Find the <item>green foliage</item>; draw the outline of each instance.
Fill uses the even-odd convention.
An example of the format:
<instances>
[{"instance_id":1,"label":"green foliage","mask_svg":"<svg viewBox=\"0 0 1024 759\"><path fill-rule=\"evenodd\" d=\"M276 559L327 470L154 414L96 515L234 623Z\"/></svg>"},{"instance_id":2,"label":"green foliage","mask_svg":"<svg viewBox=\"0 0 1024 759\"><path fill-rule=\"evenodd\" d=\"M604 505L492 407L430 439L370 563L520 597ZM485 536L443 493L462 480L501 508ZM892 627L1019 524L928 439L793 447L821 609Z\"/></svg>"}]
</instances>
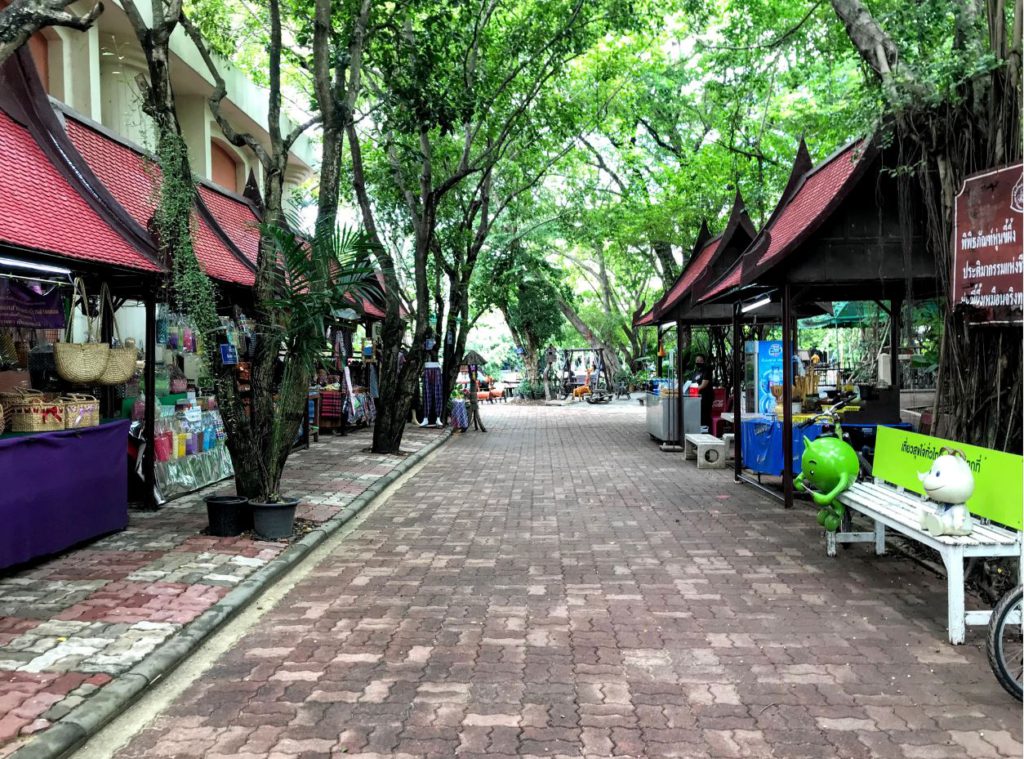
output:
<instances>
[{"instance_id":1,"label":"green foliage","mask_svg":"<svg viewBox=\"0 0 1024 759\"><path fill-rule=\"evenodd\" d=\"M188 162L186 145L177 134L166 132L159 135L157 155L162 177L154 220L159 239L162 243L162 253L170 259L172 274L171 285L175 307L178 312L186 315L207 345L214 344L219 323L216 309L217 297L213 282L201 269L193 247L192 237L195 194L194 178L186 169Z\"/></svg>"},{"instance_id":2,"label":"green foliage","mask_svg":"<svg viewBox=\"0 0 1024 759\"><path fill-rule=\"evenodd\" d=\"M567 295L557 283L556 270L531 246L517 241L501 254L488 258L481 267L473 292L474 299L478 308L495 307L503 314L514 337L523 349L540 349L559 333L564 320L556 302Z\"/></svg>"},{"instance_id":3,"label":"green foliage","mask_svg":"<svg viewBox=\"0 0 1024 759\"><path fill-rule=\"evenodd\" d=\"M301 238L289 229L267 225L261 233L270 240L280 266L275 272L275 298L265 304L269 322L259 325L260 336L280 346L279 357L283 367L270 427L271 433L264 448L248 453L262 457L266 474L262 486L266 491L259 496L273 502L281 498L278 490L282 469L298 430L304 412L309 381L316 371L318 359L326 348L325 321L335 310L359 304L376 286L373 268L369 261L369 248L362 233L347 229L322 230L309 239Z\"/></svg>"}]
</instances>

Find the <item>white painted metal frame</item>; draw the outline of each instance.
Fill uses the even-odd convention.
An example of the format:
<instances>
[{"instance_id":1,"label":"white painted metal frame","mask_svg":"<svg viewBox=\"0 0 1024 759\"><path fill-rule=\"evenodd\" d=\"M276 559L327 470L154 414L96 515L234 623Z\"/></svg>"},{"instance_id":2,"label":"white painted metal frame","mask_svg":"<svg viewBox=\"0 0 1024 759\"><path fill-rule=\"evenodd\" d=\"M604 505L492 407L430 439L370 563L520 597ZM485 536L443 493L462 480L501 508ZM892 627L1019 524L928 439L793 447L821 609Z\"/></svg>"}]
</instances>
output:
<instances>
[{"instance_id":1,"label":"white painted metal frame","mask_svg":"<svg viewBox=\"0 0 1024 759\"><path fill-rule=\"evenodd\" d=\"M875 478L873 482L857 482L837 498L845 506L873 520L875 528L870 532L826 532L826 551L828 556L836 557L838 543L874 542L877 555L885 554L885 531L888 527L939 552L947 569L948 599L948 633L950 642L956 646L965 642L966 625L983 625L989 622L991 610L965 611L964 559L971 557L1021 557L1021 533L975 519L972 534L965 536L933 536L920 529L920 516L923 509L929 507L921 496Z\"/></svg>"}]
</instances>

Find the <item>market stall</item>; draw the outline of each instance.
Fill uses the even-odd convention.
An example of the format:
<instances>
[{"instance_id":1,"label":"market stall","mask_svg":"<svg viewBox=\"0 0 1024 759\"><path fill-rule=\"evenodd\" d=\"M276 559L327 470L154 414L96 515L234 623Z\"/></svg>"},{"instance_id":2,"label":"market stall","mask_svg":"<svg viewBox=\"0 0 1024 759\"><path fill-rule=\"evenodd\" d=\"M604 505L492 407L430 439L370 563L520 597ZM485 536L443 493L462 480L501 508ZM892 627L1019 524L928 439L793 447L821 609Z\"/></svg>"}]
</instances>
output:
<instances>
[{"instance_id":1,"label":"market stall","mask_svg":"<svg viewBox=\"0 0 1024 759\"><path fill-rule=\"evenodd\" d=\"M798 460L803 443L794 434L794 419L844 398L857 410L844 415L843 426L863 425L863 434L870 436L878 425L899 425L899 361L890 361L887 388L872 384L852 387L839 382L832 391L808 393L801 376L808 368L800 356L796 323L809 304L842 300L868 300L878 303L888 317L891 357L900 355L901 316L905 299L931 297L936 291L934 261L925 246L916 201L908 187L907 214L899 214L897 181L885 168L888 157L875 140L865 139L848 145L814 169L802 143L789 182L775 211L739 260L703 297L709 303L731 304L737 321L745 314L768 308L781 308L782 338L777 349L782 363L769 385L775 398L774 413L764 413L741 434L735 465L737 479L745 479L744 465L762 458L763 467L782 474L784 499L789 506L793 497L793 468L783 465L788 455ZM750 373L748 357L737 340L734 345L736 367L748 365L748 379L759 384L763 374L757 369ZM753 430L768 430L760 447ZM743 426L737 409L737 427Z\"/></svg>"}]
</instances>

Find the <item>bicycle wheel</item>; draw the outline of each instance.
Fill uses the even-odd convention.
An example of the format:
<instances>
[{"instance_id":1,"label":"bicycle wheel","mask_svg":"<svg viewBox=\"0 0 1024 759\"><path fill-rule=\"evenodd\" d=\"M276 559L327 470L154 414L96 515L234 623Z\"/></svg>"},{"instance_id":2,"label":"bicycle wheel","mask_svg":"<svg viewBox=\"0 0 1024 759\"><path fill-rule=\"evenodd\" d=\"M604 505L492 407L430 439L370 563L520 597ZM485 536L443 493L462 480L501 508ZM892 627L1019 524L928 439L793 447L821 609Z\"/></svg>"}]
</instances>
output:
<instances>
[{"instance_id":1,"label":"bicycle wheel","mask_svg":"<svg viewBox=\"0 0 1024 759\"><path fill-rule=\"evenodd\" d=\"M1024 642L1022 642L1022 597L1024 597L1024 588L1019 587L1004 595L993 610L988 629L987 652L990 665L998 681L1011 694L1020 701L1024 692L1021 679L1024 674Z\"/></svg>"}]
</instances>

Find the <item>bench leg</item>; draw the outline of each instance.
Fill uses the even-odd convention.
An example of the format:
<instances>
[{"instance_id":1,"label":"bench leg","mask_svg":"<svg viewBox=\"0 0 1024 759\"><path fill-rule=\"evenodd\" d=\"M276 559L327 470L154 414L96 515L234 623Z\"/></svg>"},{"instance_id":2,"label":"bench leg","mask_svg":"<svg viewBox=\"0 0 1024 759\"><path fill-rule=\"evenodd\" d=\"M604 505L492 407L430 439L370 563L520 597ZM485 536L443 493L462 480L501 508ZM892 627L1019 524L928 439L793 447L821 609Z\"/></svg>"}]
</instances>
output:
<instances>
[{"instance_id":1,"label":"bench leg","mask_svg":"<svg viewBox=\"0 0 1024 759\"><path fill-rule=\"evenodd\" d=\"M829 557L835 557L837 554L837 544L836 533L829 531L825 531L826 541L826 555Z\"/></svg>"},{"instance_id":2,"label":"bench leg","mask_svg":"<svg viewBox=\"0 0 1024 759\"><path fill-rule=\"evenodd\" d=\"M875 545L875 554L880 556L885 554L885 526L882 522L875 521L874 527Z\"/></svg>"},{"instance_id":3,"label":"bench leg","mask_svg":"<svg viewBox=\"0 0 1024 759\"><path fill-rule=\"evenodd\" d=\"M964 559L962 549L958 548L951 548L944 552L942 556L947 572L948 594L948 631L950 643L954 645L959 645L965 642L966 621L965 615L964 578Z\"/></svg>"}]
</instances>

